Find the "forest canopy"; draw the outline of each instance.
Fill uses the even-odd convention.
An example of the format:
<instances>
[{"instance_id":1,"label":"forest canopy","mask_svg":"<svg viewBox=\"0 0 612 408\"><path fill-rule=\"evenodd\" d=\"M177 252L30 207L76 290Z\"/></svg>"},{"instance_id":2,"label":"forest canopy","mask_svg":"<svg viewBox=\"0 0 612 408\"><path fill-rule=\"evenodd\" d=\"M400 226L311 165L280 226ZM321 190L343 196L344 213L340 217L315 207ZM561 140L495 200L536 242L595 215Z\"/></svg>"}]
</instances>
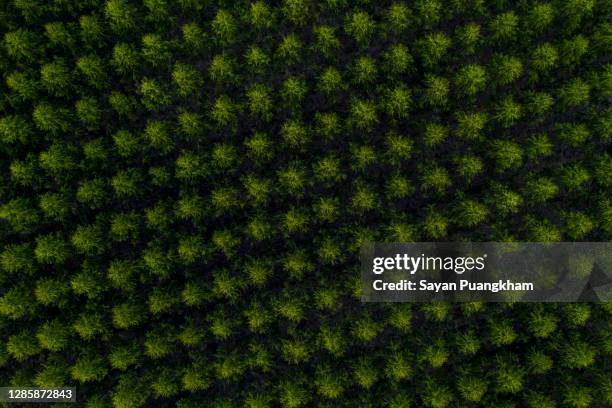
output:
<instances>
[{"instance_id":1,"label":"forest canopy","mask_svg":"<svg viewBox=\"0 0 612 408\"><path fill-rule=\"evenodd\" d=\"M543 304L487 303L361 304L358 250L364 241L609 241L612 236L612 3L608 0L380 0L9 0L0 2L0 387L77 387L77 406L94 407L432 407L602 407L612 405L612 308L610 303Z\"/></svg>"}]
</instances>

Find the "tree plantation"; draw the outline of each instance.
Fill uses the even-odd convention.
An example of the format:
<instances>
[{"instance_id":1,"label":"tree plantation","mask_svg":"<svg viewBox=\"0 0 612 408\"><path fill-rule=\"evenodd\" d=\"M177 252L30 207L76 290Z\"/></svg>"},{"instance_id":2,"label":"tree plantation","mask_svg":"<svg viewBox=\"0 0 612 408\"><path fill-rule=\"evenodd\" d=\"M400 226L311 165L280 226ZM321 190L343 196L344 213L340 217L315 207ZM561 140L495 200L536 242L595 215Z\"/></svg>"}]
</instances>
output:
<instances>
[{"instance_id":1,"label":"tree plantation","mask_svg":"<svg viewBox=\"0 0 612 408\"><path fill-rule=\"evenodd\" d=\"M0 387L76 387L76 407L224 407L399 407L579 408L612 406L612 303L361 303L359 253L362 242L465 241L610 241L612 231L612 5L606 0L0 0Z\"/></svg>"}]
</instances>

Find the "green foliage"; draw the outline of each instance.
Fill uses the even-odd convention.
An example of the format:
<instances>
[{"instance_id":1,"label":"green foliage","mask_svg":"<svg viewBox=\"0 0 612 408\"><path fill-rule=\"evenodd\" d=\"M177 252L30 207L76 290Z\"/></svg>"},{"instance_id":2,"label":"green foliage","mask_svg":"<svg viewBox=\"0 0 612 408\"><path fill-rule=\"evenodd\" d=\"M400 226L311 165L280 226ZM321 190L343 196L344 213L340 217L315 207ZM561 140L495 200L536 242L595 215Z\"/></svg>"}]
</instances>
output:
<instances>
[{"instance_id":1,"label":"green foliage","mask_svg":"<svg viewBox=\"0 0 612 408\"><path fill-rule=\"evenodd\" d=\"M40 347L33 333L27 331L23 331L18 334L11 335L6 342L6 349L9 354L19 362L22 362L30 357L34 356L40 352Z\"/></svg>"},{"instance_id":2,"label":"green foliage","mask_svg":"<svg viewBox=\"0 0 612 408\"><path fill-rule=\"evenodd\" d=\"M465 25L460 27L456 29L456 34L458 41L462 48L467 54L472 54L476 52L476 48L481 40L481 29L480 25L473 23L469 23Z\"/></svg>"},{"instance_id":3,"label":"green foliage","mask_svg":"<svg viewBox=\"0 0 612 408\"><path fill-rule=\"evenodd\" d=\"M344 27L347 34L356 40L360 45L365 46L374 34L376 27L376 23L368 13L364 11L353 11L346 19Z\"/></svg>"},{"instance_id":4,"label":"green foliage","mask_svg":"<svg viewBox=\"0 0 612 408\"><path fill-rule=\"evenodd\" d=\"M70 373L72 378L82 383L102 380L105 376L108 370L105 362L103 358L99 356L85 355L78 358L70 369Z\"/></svg>"},{"instance_id":5,"label":"green foliage","mask_svg":"<svg viewBox=\"0 0 612 408\"><path fill-rule=\"evenodd\" d=\"M443 58L447 52L451 45L451 39L446 34L439 32L429 34L417 42L417 47L420 51L420 55L424 65L427 67L433 67L441 63Z\"/></svg>"},{"instance_id":6,"label":"green foliage","mask_svg":"<svg viewBox=\"0 0 612 408\"><path fill-rule=\"evenodd\" d=\"M612 87L610 4L602 0L507 1L461 0L372 1L324 0L240 1L160 0L13 0L0 3L0 378L5 386L78 387L77 405L87 407L402 407L596 407L612 405L609 359L612 354L609 303L361 303L359 251L365 242L460 241L609 241L612 231L611 91ZM574 261L586 276L594 265L582 257Z\"/></svg>"},{"instance_id":7,"label":"green foliage","mask_svg":"<svg viewBox=\"0 0 612 408\"><path fill-rule=\"evenodd\" d=\"M536 71L547 71L551 69L557 65L559 57L557 51L555 47L548 43L544 43L539 46L533 50L531 58L531 63L533 67Z\"/></svg>"},{"instance_id":8,"label":"green foliage","mask_svg":"<svg viewBox=\"0 0 612 408\"><path fill-rule=\"evenodd\" d=\"M467 96L472 96L484 89L487 81L486 71L481 66L474 64L469 64L461 67L456 74L455 81L459 91Z\"/></svg>"}]
</instances>

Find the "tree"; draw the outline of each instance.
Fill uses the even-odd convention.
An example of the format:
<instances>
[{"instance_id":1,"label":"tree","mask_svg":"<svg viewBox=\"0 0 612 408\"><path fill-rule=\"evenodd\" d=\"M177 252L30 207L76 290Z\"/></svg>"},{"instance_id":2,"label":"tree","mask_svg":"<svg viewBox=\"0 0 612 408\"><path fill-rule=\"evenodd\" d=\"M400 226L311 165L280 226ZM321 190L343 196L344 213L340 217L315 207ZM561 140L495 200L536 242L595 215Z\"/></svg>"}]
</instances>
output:
<instances>
[{"instance_id":1,"label":"tree","mask_svg":"<svg viewBox=\"0 0 612 408\"><path fill-rule=\"evenodd\" d=\"M75 103L75 108L77 116L82 123L89 129L93 130L98 128L99 124L102 114L98 101L95 99L90 97L86 97L79 100Z\"/></svg>"},{"instance_id":2,"label":"tree","mask_svg":"<svg viewBox=\"0 0 612 408\"><path fill-rule=\"evenodd\" d=\"M31 246L27 243L21 243L19 244L12 244L5 246L0 254L0 266L2 269L10 274L16 274L20 272L26 275L30 275L35 271L34 254Z\"/></svg>"},{"instance_id":3,"label":"tree","mask_svg":"<svg viewBox=\"0 0 612 408\"><path fill-rule=\"evenodd\" d=\"M566 233L572 240L576 240L581 239L588 235L595 227L595 225L591 218L587 215L581 212L562 212L562 219L564 220Z\"/></svg>"},{"instance_id":4,"label":"tree","mask_svg":"<svg viewBox=\"0 0 612 408\"><path fill-rule=\"evenodd\" d=\"M172 54L170 50L170 44L166 41L162 39L160 35L156 34L147 34L142 37L142 49L141 53L143 59L154 67L160 66L168 64L172 57Z\"/></svg>"},{"instance_id":5,"label":"tree","mask_svg":"<svg viewBox=\"0 0 612 408\"><path fill-rule=\"evenodd\" d=\"M38 38L33 32L22 28L20 28L14 31L6 32L4 36L4 47L9 57L10 57L17 61L32 62L37 56L39 48L37 47Z\"/></svg>"},{"instance_id":6,"label":"tree","mask_svg":"<svg viewBox=\"0 0 612 408\"><path fill-rule=\"evenodd\" d=\"M270 63L270 58L268 54L263 50L255 45L251 45L248 49L245 55L247 65L249 69L252 74L259 75L263 74L265 69Z\"/></svg>"},{"instance_id":7,"label":"tree","mask_svg":"<svg viewBox=\"0 0 612 408\"><path fill-rule=\"evenodd\" d=\"M67 296L69 289L64 283L59 280L50 278L42 278L36 282L36 286L34 292L37 301L45 306L52 305L56 305L62 309L67 304Z\"/></svg>"},{"instance_id":8,"label":"tree","mask_svg":"<svg viewBox=\"0 0 612 408\"><path fill-rule=\"evenodd\" d=\"M274 155L274 151L272 143L268 137L264 133L256 132L251 138L247 139L244 143L248 150L247 154L252 158L255 162L260 163L266 162L272 159Z\"/></svg>"},{"instance_id":9,"label":"tree","mask_svg":"<svg viewBox=\"0 0 612 408\"><path fill-rule=\"evenodd\" d=\"M201 363L196 362L186 369L182 378L183 388L188 391L195 391L204 390L209 388L211 382L209 373L205 366Z\"/></svg>"},{"instance_id":10,"label":"tree","mask_svg":"<svg viewBox=\"0 0 612 408\"><path fill-rule=\"evenodd\" d=\"M389 8L386 13L386 19L385 26L389 28L393 32L397 34L402 32L408 29L412 24L413 16L411 11L405 4L394 2Z\"/></svg>"},{"instance_id":11,"label":"tree","mask_svg":"<svg viewBox=\"0 0 612 408\"><path fill-rule=\"evenodd\" d=\"M543 92L537 92L528 94L528 100L525 106L527 112L538 121L542 120L547 112L551 109L554 104L554 99L550 94Z\"/></svg>"},{"instance_id":12,"label":"tree","mask_svg":"<svg viewBox=\"0 0 612 408\"><path fill-rule=\"evenodd\" d=\"M563 401L566 405L578 408L585 408L591 406L593 401L592 393L591 388L582 386L574 385L568 385L565 392Z\"/></svg>"},{"instance_id":13,"label":"tree","mask_svg":"<svg viewBox=\"0 0 612 408\"><path fill-rule=\"evenodd\" d=\"M498 139L492 142L491 149L492 157L495 162L496 167L498 171L502 172L512 168L518 167L522 164L523 160L522 161L523 154L522 150L518 144L511 141Z\"/></svg>"},{"instance_id":14,"label":"tree","mask_svg":"<svg viewBox=\"0 0 612 408\"><path fill-rule=\"evenodd\" d=\"M35 106L32 115L34 123L38 129L53 134L58 134L61 132L66 132L69 130L71 125L70 120L70 112L66 108L46 103L42 103Z\"/></svg>"},{"instance_id":15,"label":"tree","mask_svg":"<svg viewBox=\"0 0 612 408\"><path fill-rule=\"evenodd\" d=\"M287 381L283 381L280 385L280 401L283 407L290 408L296 408L304 405L308 403L311 398L307 390L298 382L294 380L289 380Z\"/></svg>"},{"instance_id":16,"label":"tree","mask_svg":"<svg viewBox=\"0 0 612 408\"><path fill-rule=\"evenodd\" d=\"M285 231L287 235L294 233L307 231L308 227L308 220L307 213L301 209L297 208L292 208L283 215L283 221L282 226Z\"/></svg>"},{"instance_id":17,"label":"tree","mask_svg":"<svg viewBox=\"0 0 612 408\"><path fill-rule=\"evenodd\" d=\"M371 130L378 121L375 104L371 101L360 99L354 99L351 104L350 109L350 123L356 128L360 130Z\"/></svg>"},{"instance_id":18,"label":"tree","mask_svg":"<svg viewBox=\"0 0 612 408\"><path fill-rule=\"evenodd\" d=\"M425 191L433 190L436 193L442 195L451 185L451 180L447 170L443 167L435 165L428 168L424 169L421 178L421 188Z\"/></svg>"},{"instance_id":19,"label":"tree","mask_svg":"<svg viewBox=\"0 0 612 408\"><path fill-rule=\"evenodd\" d=\"M277 176L280 184L288 194L295 196L302 196L307 183L307 172L299 163L291 163L290 165L278 171Z\"/></svg>"},{"instance_id":20,"label":"tree","mask_svg":"<svg viewBox=\"0 0 612 408\"><path fill-rule=\"evenodd\" d=\"M250 282L257 287L263 287L273 272L272 268L271 263L265 260L257 259L249 262L246 266L248 277Z\"/></svg>"},{"instance_id":21,"label":"tree","mask_svg":"<svg viewBox=\"0 0 612 408\"><path fill-rule=\"evenodd\" d=\"M40 153L39 158L40 166L50 174L50 175L61 179L62 177L67 175L77 168L76 152L73 146L63 143L53 143L47 150Z\"/></svg>"},{"instance_id":22,"label":"tree","mask_svg":"<svg viewBox=\"0 0 612 408\"><path fill-rule=\"evenodd\" d=\"M129 168L119 171L111 180L111 185L117 198L136 197L141 191L140 186L143 181L143 174L136 168Z\"/></svg>"},{"instance_id":23,"label":"tree","mask_svg":"<svg viewBox=\"0 0 612 408\"><path fill-rule=\"evenodd\" d=\"M496 108L496 113L494 117L501 125L503 127L507 128L512 126L521 118L522 114L522 107L517 103L515 103L511 97L506 97L500 102Z\"/></svg>"},{"instance_id":24,"label":"tree","mask_svg":"<svg viewBox=\"0 0 612 408\"><path fill-rule=\"evenodd\" d=\"M566 367L571 368L585 368L594 363L597 352L592 346L585 342L579 340L563 345L561 352L561 364Z\"/></svg>"},{"instance_id":25,"label":"tree","mask_svg":"<svg viewBox=\"0 0 612 408\"><path fill-rule=\"evenodd\" d=\"M425 78L425 101L433 108L442 108L447 107L450 88L450 84L449 80L443 77L439 77L432 75L427 75Z\"/></svg>"},{"instance_id":26,"label":"tree","mask_svg":"<svg viewBox=\"0 0 612 408\"><path fill-rule=\"evenodd\" d=\"M570 108L575 107L588 101L589 97L590 90L590 86L579 78L576 78L571 80L560 88L559 93L559 101L562 107L566 108Z\"/></svg>"},{"instance_id":27,"label":"tree","mask_svg":"<svg viewBox=\"0 0 612 408\"><path fill-rule=\"evenodd\" d=\"M309 348L307 343L302 339L295 339L293 340L283 340L281 348L282 348L283 359L284 359L291 364L298 364L307 362L311 352Z\"/></svg>"},{"instance_id":28,"label":"tree","mask_svg":"<svg viewBox=\"0 0 612 408\"><path fill-rule=\"evenodd\" d=\"M113 110L121 117L127 117L131 116L138 105L137 99L133 96L128 96L122 93L116 91L112 91L108 98L108 101Z\"/></svg>"},{"instance_id":29,"label":"tree","mask_svg":"<svg viewBox=\"0 0 612 408\"><path fill-rule=\"evenodd\" d=\"M325 25L314 27L313 32L316 38L315 44L314 45L315 49L321 53L328 58L333 57L334 53L338 51L341 47L341 43L336 34L336 28Z\"/></svg>"},{"instance_id":30,"label":"tree","mask_svg":"<svg viewBox=\"0 0 612 408\"><path fill-rule=\"evenodd\" d=\"M592 0L573 0L567 2L562 5L561 10L562 15L565 17L565 21L567 25L566 30L570 32L578 26L584 18L590 16L593 12L596 3Z\"/></svg>"},{"instance_id":31,"label":"tree","mask_svg":"<svg viewBox=\"0 0 612 408\"><path fill-rule=\"evenodd\" d=\"M124 0L107 0L105 6L105 14L113 30L117 33L125 33L134 30L136 27L136 23L135 19L136 15L136 9Z\"/></svg>"},{"instance_id":32,"label":"tree","mask_svg":"<svg viewBox=\"0 0 612 408\"><path fill-rule=\"evenodd\" d=\"M586 185L591 179L591 175L588 170L579 164L571 164L564 167L560 176L560 179L565 188L569 191L579 191L584 189Z\"/></svg>"},{"instance_id":33,"label":"tree","mask_svg":"<svg viewBox=\"0 0 612 408\"><path fill-rule=\"evenodd\" d=\"M525 185L525 194L528 200L534 203L541 203L551 199L557 194L559 189L557 185L551 179L544 177L539 177L528 181Z\"/></svg>"},{"instance_id":34,"label":"tree","mask_svg":"<svg viewBox=\"0 0 612 408\"><path fill-rule=\"evenodd\" d=\"M32 294L32 289L30 285L26 286L22 285L20 286L15 286L7 290L0 299L0 314L12 320L18 320L22 318L32 316L37 312L38 306ZM10 350L6 350L11 354Z\"/></svg>"},{"instance_id":35,"label":"tree","mask_svg":"<svg viewBox=\"0 0 612 408\"><path fill-rule=\"evenodd\" d=\"M286 35L283 39L279 45L277 49L277 54L280 58L285 64L290 65L294 64L301 60L301 56L303 45L301 41L298 36L293 33Z\"/></svg>"},{"instance_id":36,"label":"tree","mask_svg":"<svg viewBox=\"0 0 612 408\"><path fill-rule=\"evenodd\" d=\"M422 61L425 67L432 68L439 65L451 46L451 39L445 34L441 32L436 32L425 36L425 37L417 41L417 49L419 50Z\"/></svg>"},{"instance_id":37,"label":"tree","mask_svg":"<svg viewBox=\"0 0 612 408\"><path fill-rule=\"evenodd\" d=\"M443 6L441 2L437 0L419 0L415 3L415 7L421 24L422 25L427 28L431 28L441 21L442 16L442 12Z\"/></svg>"},{"instance_id":38,"label":"tree","mask_svg":"<svg viewBox=\"0 0 612 408\"><path fill-rule=\"evenodd\" d=\"M324 397L331 399L339 398L344 393L344 378L333 372L330 367L322 366L324 367L318 367L315 374L315 385L317 388L317 392Z\"/></svg>"},{"instance_id":39,"label":"tree","mask_svg":"<svg viewBox=\"0 0 612 408\"><path fill-rule=\"evenodd\" d=\"M14 71L6 76L6 83L12 92L15 98L19 98L23 101L32 101L36 99L41 89L40 84L36 78L34 73L28 70L29 71Z\"/></svg>"},{"instance_id":40,"label":"tree","mask_svg":"<svg viewBox=\"0 0 612 408\"><path fill-rule=\"evenodd\" d=\"M512 356L508 358L500 357L497 358L497 369L495 374L496 378L496 388L499 392L504 393L513 394L517 393L523 389L525 372L514 360Z\"/></svg>"},{"instance_id":41,"label":"tree","mask_svg":"<svg viewBox=\"0 0 612 408\"><path fill-rule=\"evenodd\" d=\"M176 63L172 74L172 78L177 88L177 92L180 96L185 97L197 92L201 84L201 80L199 72L195 68L190 65L180 63Z\"/></svg>"},{"instance_id":42,"label":"tree","mask_svg":"<svg viewBox=\"0 0 612 408\"><path fill-rule=\"evenodd\" d=\"M340 161L333 155L328 155L313 164L313 172L316 179L322 181L335 182L340 181L344 179L344 174L342 174L341 165Z\"/></svg>"},{"instance_id":43,"label":"tree","mask_svg":"<svg viewBox=\"0 0 612 408\"><path fill-rule=\"evenodd\" d=\"M117 369L122 371L126 371L129 367L137 364L142 357L142 353L138 345L129 345L121 346L121 345L113 348L113 349L109 355L109 361L111 368Z\"/></svg>"},{"instance_id":44,"label":"tree","mask_svg":"<svg viewBox=\"0 0 612 408\"><path fill-rule=\"evenodd\" d=\"M533 311L530 316L528 326L529 324L529 330L533 333L535 337L540 338L547 338L557 329L558 319L557 317L551 314L546 314L541 308Z\"/></svg>"},{"instance_id":45,"label":"tree","mask_svg":"<svg viewBox=\"0 0 612 408\"><path fill-rule=\"evenodd\" d=\"M557 51L555 47L548 43L544 43L537 47L536 47L532 53L531 63L534 69L537 71L545 72L550 70L557 65L559 57Z\"/></svg>"},{"instance_id":46,"label":"tree","mask_svg":"<svg viewBox=\"0 0 612 408\"><path fill-rule=\"evenodd\" d=\"M20 333L9 336L6 345L7 351L19 362L24 362L24 361L40 352L40 347L34 335L29 331L21 331Z\"/></svg>"},{"instance_id":47,"label":"tree","mask_svg":"<svg viewBox=\"0 0 612 408\"><path fill-rule=\"evenodd\" d=\"M377 79L378 71L375 60L366 56L364 56L359 58L355 62L353 72L354 70L354 79L355 83L360 84L364 84L373 82Z\"/></svg>"},{"instance_id":48,"label":"tree","mask_svg":"<svg viewBox=\"0 0 612 408\"><path fill-rule=\"evenodd\" d=\"M528 354L528 366L530 371L536 374L541 374L546 372L550 370L553 366L553 362L551 358L542 351L535 350L531 350Z\"/></svg>"},{"instance_id":49,"label":"tree","mask_svg":"<svg viewBox=\"0 0 612 408\"><path fill-rule=\"evenodd\" d=\"M115 327L122 329L128 329L126 328L137 326L144 322L146 315L146 311L144 307L133 302L127 302L114 306L112 310L112 320Z\"/></svg>"},{"instance_id":50,"label":"tree","mask_svg":"<svg viewBox=\"0 0 612 408\"><path fill-rule=\"evenodd\" d=\"M469 23L465 25L458 27L455 34L464 52L468 54L474 54L481 40L481 27L477 24L473 23Z\"/></svg>"},{"instance_id":51,"label":"tree","mask_svg":"<svg viewBox=\"0 0 612 408\"><path fill-rule=\"evenodd\" d=\"M171 103L172 99L165 85L158 81L146 78L141 81L139 90L140 92L142 104L149 110L153 111L161 108Z\"/></svg>"},{"instance_id":52,"label":"tree","mask_svg":"<svg viewBox=\"0 0 612 408\"><path fill-rule=\"evenodd\" d=\"M79 70L85 77L90 85L98 89L102 89L107 88L110 80L106 71L105 62L99 57L95 55L88 55L78 59L76 65Z\"/></svg>"},{"instance_id":53,"label":"tree","mask_svg":"<svg viewBox=\"0 0 612 408\"><path fill-rule=\"evenodd\" d=\"M81 383L93 381L99 381L105 377L108 371L105 361L101 356L87 355L83 355L78 358L74 364L70 369L71 377Z\"/></svg>"},{"instance_id":54,"label":"tree","mask_svg":"<svg viewBox=\"0 0 612 408\"><path fill-rule=\"evenodd\" d=\"M195 22L190 22L183 25L182 28L182 39L185 44L186 48L190 51L196 54L203 49L206 41L206 36L204 32L200 26Z\"/></svg>"},{"instance_id":55,"label":"tree","mask_svg":"<svg viewBox=\"0 0 612 408\"><path fill-rule=\"evenodd\" d=\"M95 266L91 266L86 262L84 262L81 271L73 276L70 282L70 286L73 292L78 295L84 295L90 299L96 299L103 293L105 289L103 286L103 278L100 267Z\"/></svg>"},{"instance_id":56,"label":"tree","mask_svg":"<svg viewBox=\"0 0 612 408\"><path fill-rule=\"evenodd\" d=\"M25 198L18 198L12 200L5 204L0 206L0 218L5 219L10 222L13 229L17 232L26 232L34 229L39 222L40 216L35 206L32 201Z\"/></svg>"},{"instance_id":57,"label":"tree","mask_svg":"<svg viewBox=\"0 0 612 408\"><path fill-rule=\"evenodd\" d=\"M282 86L281 95L287 105L291 106L295 109L299 108L299 106L304 99L307 93L307 84L303 79L291 76L284 81Z\"/></svg>"},{"instance_id":58,"label":"tree","mask_svg":"<svg viewBox=\"0 0 612 408\"><path fill-rule=\"evenodd\" d=\"M520 195L501 184L494 184L491 189L491 195L489 199L491 206L494 206L498 213L503 216L516 213L523 204L523 199Z\"/></svg>"},{"instance_id":59,"label":"tree","mask_svg":"<svg viewBox=\"0 0 612 408\"><path fill-rule=\"evenodd\" d=\"M432 380L427 380L423 392L421 396L423 404L428 407L435 408L443 408L449 405L453 399L453 395L450 389L446 386L436 383Z\"/></svg>"},{"instance_id":60,"label":"tree","mask_svg":"<svg viewBox=\"0 0 612 408\"><path fill-rule=\"evenodd\" d=\"M479 157L472 155L464 155L458 157L455 159L456 171L459 176L463 177L466 181L471 182L475 177L483 172L484 166L481 159Z\"/></svg>"},{"instance_id":61,"label":"tree","mask_svg":"<svg viewBox=\"0 0 612 408\"><path fill-rule=\"evenodd\" d=\"M579 64L582 58L586 55L589 50L589 40L582 35L580 34L568 40L564 40L560 47L560 63L566 66L575 67Z\"/></svg>"},{"instance_id":62,"label":"tree","mask_svg":"<svg viewBox=\"0 0 612 408\"><path fill-rule=\"evenodd\" d=\"M106 182L100 178L94 178L96 179L83 181L77 190L76 197L78 202L84 204L90 208L94 209L102 207L106 200Z\"/></svg>"},{"instance_id":63,"label":"tree","mask_svg":"<svg viewBox=\"0 0 612 408\"><path fill-rule=\"evenodd\" d=\"M60 264L66 261L70 255L67 243L65 241L59 232L58 232L41 235L36 238L36 246L34 250L34 253L38 262L50 264Z\"/></svg>"},{"instance_id":64,"label":"tree","mask_svg":"<svg viewBox=\"0 0 612 408\"><path fill-rule=\"evenodd\" d=\"M45 363L42 370L37 373L33 383L37 386L43 388L60 387L67 382L68 365L60 359L51 357Z\"/></svg>"},{"instance_id":65,"label":"tree","mask_svg":"<svg viewBox=\"0 0 612 408\"><path fill-rule=\"evenodd\" d=\"M80 34L81 39L85 45L91 48L96 48L102 45L103 42L104 30L103 24L97 15L82 15L79 20ZM129 8L125 8L120 11L116 9L119 13L123 14L120 18L126 23L131 19ZM116 30L131 29L126 26L120 28L119 25L115 25ZM113 22L111 22L111 26L113 26Z\"/></svg>"},{"instance_id":66,"label":"tree","mask_svg":"<svg viewBox=\"0 0 612 408\"><path fill-rule=\"evenodd\" d=\"M219 9L216 14L211 23L211 27L216 41L223 46L229 45L234 42L237 32L237 28L235 20L232 14L228 10Z\"/></svg>"},{"instance_id":67,"label":"tree","mask_svg":"<svg viewBox=\"0 0 612 408\"><path fill-rule=\"evenodd\" d=\"M406 72L412 68L414 61L406 46L402 44L393 44L384 54L384 56L386 71L393 75L397 75L402 74Z\"/></svg>"},{"instance_id":68,"label":"tree","mask_svg":"<svg viewBox=\"0 0 612 408\"><path fill-rule=\"evenodd\" d=\"M328 113L315 113L314 119L316 126L317 133L323 138L327 140L332 140L340 134L342 130L342 124L340 118L337 113L333 112Z\"/></svg>"},{"instance_id":69,"label":"tree","mask_svg":"<svg viewBox=\"0 0 612 408\"><path fill-rule=\"evenodd\" d=\"M217 98L212 107L209 115L212 120L215 121L218 127L230 126L230 125L234 124L237 118L237 106L230 97L226 95L222 95Z\"/></svg>"},{"instance_id":70,"label":"tree","mask_svg":"<svg viewBox=\"0 0 612 408\"><path fill-rule=\"evenodd\" d=\"M384 106L385 110L390 117L394 119L403 119L407 118L411 109L413 104L411 91L403 85L400 85L387 91L384 97ZM365 116L367 113L361 113L359 114Z\"/></svg>"},{"instance_id":71,"label":"tree","mask_svg":"<svg viewBox=\"0 0 612 408\"><path fill-rule=\"evenodd\" d=\"M306 21L309 16L309 5L308 1L304 0L283 0L283 4L281 9L284 16L288 21L297 26L304 25Z\"/></svg>"},{"instance_id":72,"label":"tree","mask_svg":"<svg viewBox=\"0 0 612 408\"><path fill-rule=\"evenodd\" d=\"M235 72L235 63L233 59L228 56L224 54L220 54L214 56L209 67L209 77L215 82L220 84L227 83L231 83L236 77Z\"/></svg>"},{"instance_id":73,"label":"tree","mask_svg":"<svg viewBox=\"0 0 612 408\"><path fill-rule=\"evenodd\" d=\"M221 251L224 255L228 257L232 255L240 244L240 237L236 237L230 230L226 229L221 229L213 232L212 237L212 242L216 248Z\"/></svg>"},{"instance_id":74,"label":"tree","mask_svg":"<svg viewBox=\"0 0 612 408\"><path fill-rule=\"evenodd\" d=\"M150 146L162 153L166 153L172 150L174 146L174 142L170 135L170 127L168 123L160 120L149 120L146 125L143 133L144 139L148 142Z\"/></svg>"},{"instance_id":75,"label":"tree","mask_svg":"<svg viewBox=\"0 0 612 408\"><path fill-rule=\"evenodd\" d=\"M526 236L533 242L557 242L561 241L561 234L558 228L547 219L537 220L529 216L525 217L524 224L526 228Z\"/></svg>"},{"instance_id":76,"label":"tree","mask_svg":"<svg viewBox=\"0 0 612 408\"><path fill-rule=\"evenodd\" d=\"M120 375L118 383L113 390L112 397L113 405L118 408L139 407L144 406L149 396L150 392L148 388L146 379L140 378L133 373Z\"/></svg>"},{"instance_id":77,"label":"tree","mask_svg":"<svg viewBox=\"0 0 612 408\"><path fill-rule=\"evenodd\" d=\"M447 235L448 219L442 214L432 209L430 209L427 214L422 226L425 235L433 239L439 239Z\"/></svg>"},{"instance_id":78,"label":"tree","mask_svg":"<svg viewBox=\"0 0 612 408\"><path fill-rule=\"evenodd\" d=\"M464 227L472 227L483 222L486 218L488 214L488 210L485 205L474 200L465 198L459 201L456 206L457 224Z\"/></svg>"},{"instance_id":79,"label":"tree","mask_svg":"<svg viewBox=\"0 0 612 408\"><path fill-rule=\"evenodd\" d=\"M174 369L166 368L161 368L154 381L151 387L153 390L154 394L158 397L168 398L176 395L180 390L180 378L178 374Z\"/></svg>"},{"instance_id":80,"label":"tree","mask_svg":"<svg viewBox=\"0 0 612 408\"><path fill-rule=\"evenodd\" d=\"M444 142L448 136L449 133L446 127L438 123L428 123L425 125L424 140L426 147L433 147L440 144Z\"/></svg>"},{"instance_id":81,"label":"tree","mask_svg":"<svg viewBox=\"0 0 612 408\"><path fill-rule=\"evenodd\" d=\"M513 11L509 11L511 12L503 13L498 15L491 21L490 25L491 35L491 39L498 42L506 42L513 39L516 35L516 32L518 28L518 23L519 19Z\"/></svg>"},{"instance_id":82,"label":"tree","mask_svg":"<svg viewBox=\"0 0 612 408\"><path fill-rule=\"evenodd\" d=\"M363 46L367 45L374 33L377 25L367 12L363 11L354 11L346 19L344 28L348 35L355 39L357 43Z\"/></svg>"},{"instance_id":83,"label":"tree","mask_svg":"<svg viewBox=\"0 0 612 408\"><path fill-rule=\"evenodd\" d=\"M405 198L414 193L415 189L411 182L404 177L400 174L394 174L388 181L385 186L386 191L386 195L389 200L401 199Z\"/></svg>"},{"instance_id":84,"label":"tree","mask_svg":"<svg viewBox=\"0 0 612 408\"><path fill-rule=\"evenodd\" d=\"M249 22L255 27L259 30L272 27L273 22L273 12L270 8L265 2L260 0L255 2L251 3L249 13Z\"/></svg>"},{"instance_id":85,"label":"tree","mask_svg":"<svg viewBox=\"0 0 612 408\"><path fill-rule=\"evenodd\" d=\"M495 81L501 85L508 85L517 80L521 75L523 71L523 67L522 62L518 58L501 54L500 54L493 57L492 65L493 77Z\"/></svg>"},{"instance_id":86,"label":"tree","mask_svg":"<svg viewBox=\"0 0 612 408\"><path fill-rule=\"evenodd\" d=\"M462 397L468 401L475 403L480 402L487 390L487 383L485 379L479 377L473 376L461 376L457 381L457 388Z\"/></svg>"},{"instance_id":87,"label":"tree","mask_svg":"<svg viewBox=\"0 0 612 408\"><path fill-rule=\"evenodd\" d=\"M461 93L467 96L472 96L484 89L487 81L487 76L484 68L476 64L468 64L461 67L456 74L455 81L456 85Z\"/></svg>"},{"instance_id":88,"label":"tree","mask_svg":"<svg viewBox=\"0 0 612 408\"><path fill-rule=\"evenodd\" d=\"M551 3L537 3L530 9L528 13L524 24L526 29L531 30L535 33L538 34L542 32L553 22L555 15L555 9Z\"/></svg>"}]
</instances>

